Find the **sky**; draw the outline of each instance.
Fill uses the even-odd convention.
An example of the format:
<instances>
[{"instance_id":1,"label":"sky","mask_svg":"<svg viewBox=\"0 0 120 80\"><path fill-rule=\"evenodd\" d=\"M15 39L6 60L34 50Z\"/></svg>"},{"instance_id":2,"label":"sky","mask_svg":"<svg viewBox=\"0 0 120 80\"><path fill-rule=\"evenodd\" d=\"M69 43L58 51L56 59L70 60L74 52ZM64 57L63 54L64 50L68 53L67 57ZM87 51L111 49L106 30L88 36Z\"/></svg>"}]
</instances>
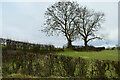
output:
<instances>
[{"instance_id":1,"label":"sky","mask_svg":"<svg viewBox=\"0 0 120 80\"><path fill-rule=\"evenodd\" d=\"M0 22L2 22L2 25L0 24L1 27L0 32L2 32L0 35L1 36L4 38L9 38L15 40L24 41L33 43L46 44L51 44L57 47L62 47L65 43L66 45L67 41L66 39L63 35L55 36L46 36L46 33L41 32L41 29L43 29L43 24L45 20L44 16L45 16L44 14L47 8L56 2L57 1L45 2L7 2L7 0L4 2L0 3L0 12L1 10L0 17L1 17ZM104 36L105 36L104 38L105 40L100 41L96 40L89 42L89 45L98 46L103 46L107 47L111 46L111 47L116 45L117 43L118 45L118 3L116 2L81 2L77 1L77 3L81 6L86 6L90 9L92 9L96 11L96 12L100 11L105 13L105 21L102 25L102 28L98 31L99 35ZM72 43L74 45L83 45L83 41L81 40L77 40Z\"/></svg>"}]
</instances>

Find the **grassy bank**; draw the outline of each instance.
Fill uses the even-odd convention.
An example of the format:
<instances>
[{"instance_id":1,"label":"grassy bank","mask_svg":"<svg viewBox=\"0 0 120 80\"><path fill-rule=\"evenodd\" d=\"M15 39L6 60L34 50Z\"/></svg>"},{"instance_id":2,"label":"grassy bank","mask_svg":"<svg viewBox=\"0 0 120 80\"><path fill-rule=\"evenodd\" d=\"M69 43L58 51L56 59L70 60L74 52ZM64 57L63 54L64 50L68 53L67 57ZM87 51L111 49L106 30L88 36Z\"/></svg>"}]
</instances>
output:
<instances>
[{"instance_id":1,"label":"grassy bank","mask_svg":"<svg viewBox=\"0 0 120 80\"><path fill-rule=\"evenodd\" d=\"M79 52L70 50L71 51L67 50L63 51L65 52L59 52L55 54L59 55L62 55L76 57L81 57L87 59L92 59L105 60L111 60L118 61L118 50L116 49L114 50L106 50L100 51L96 52L98 51L83 52Z\"/></svg>"}]
</instances>

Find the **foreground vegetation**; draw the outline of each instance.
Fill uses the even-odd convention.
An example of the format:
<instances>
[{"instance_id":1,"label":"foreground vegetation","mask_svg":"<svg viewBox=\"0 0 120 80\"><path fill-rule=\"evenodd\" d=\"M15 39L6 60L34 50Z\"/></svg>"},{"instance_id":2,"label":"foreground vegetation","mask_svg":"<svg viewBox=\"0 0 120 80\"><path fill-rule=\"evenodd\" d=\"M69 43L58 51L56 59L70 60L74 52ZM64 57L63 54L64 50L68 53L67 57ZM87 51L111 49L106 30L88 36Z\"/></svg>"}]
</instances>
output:
<instances>
[{"instance_id":1,"label":"foreground vegetation","mask_svg":"<svg viewBox=\"0 0 120 80\"><path fill-rule=\"evenodd\" d=\"M85 52L81 52L70 50L66 50L63 52L59 52L55 54L59 55L62 55L76 57L81 57L87 59L92 59L105 60L109 60L118 61L118 50L116 49L112 50L108 50L98 51L91 51Z\"/></svg>"},{"instance_id":2,"label":"foreground vegetation","mask_svg":"<svg viewBox=\"0 0 120 80\"><path fill-rule=\"evenodd\" d=\"M65 80L67 79L65 78L91 78L89 79L96 78L107 78L105 79L112 78L116 78L120 77L120 73L119 62L117 59L118 55L116 48L115 50L107 50L95 52L95 51L86 52L80 51L75 51L66 49L56 48L54 46L48 45L33 44L21 42L19 42L11 40L4 40L4 43L2 47L2 77L6 79L7 78L36 78L44 80L47 78L54 80L57 80L52 78L59 78ZM79 79L75 79L73 80L77 80Z\"/></svg>"},{"instance_id":3,"label":"foreground vegetation","mask_svg":"<svg viewBox=\"0 0 120 80\"><path fill-rule=\"evenodd\" d=\"M35 53L20 51L19 50L15 52L9 53L12 51L8 50L10 51L3 51L3 69L2 67L3 74L3 78L107 78L118 78L120 75L120 71L118 61L102 60L94 60L92 59L88 60L81 57L74 57L61 55L49 54L45 54Z\"/></svg>"}]
</instances>

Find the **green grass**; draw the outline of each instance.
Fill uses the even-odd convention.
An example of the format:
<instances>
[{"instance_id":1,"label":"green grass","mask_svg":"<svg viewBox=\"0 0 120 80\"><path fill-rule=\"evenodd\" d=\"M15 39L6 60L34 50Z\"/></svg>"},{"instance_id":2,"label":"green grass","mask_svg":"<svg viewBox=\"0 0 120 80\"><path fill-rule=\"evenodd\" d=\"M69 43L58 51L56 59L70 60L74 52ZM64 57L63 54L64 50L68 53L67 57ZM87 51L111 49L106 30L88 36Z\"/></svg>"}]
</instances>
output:
<instances>
[{"instance_id":1,"label":"green grass","mask_svg":"<svg viewBox=\"0 0 120 80\"><path fill-rule=\"evenodd\" d=\"M62 55L76 57L81 57L87 59L92 59L105 60L109 60L118 61L118 50L116 49L114 50L106 50L100 51L96 52L98 51L83 52L79 52L71 50L69 51L70 50L66 50L63 52L55 53L58 55Z\"/></svg>"}]
</instances>

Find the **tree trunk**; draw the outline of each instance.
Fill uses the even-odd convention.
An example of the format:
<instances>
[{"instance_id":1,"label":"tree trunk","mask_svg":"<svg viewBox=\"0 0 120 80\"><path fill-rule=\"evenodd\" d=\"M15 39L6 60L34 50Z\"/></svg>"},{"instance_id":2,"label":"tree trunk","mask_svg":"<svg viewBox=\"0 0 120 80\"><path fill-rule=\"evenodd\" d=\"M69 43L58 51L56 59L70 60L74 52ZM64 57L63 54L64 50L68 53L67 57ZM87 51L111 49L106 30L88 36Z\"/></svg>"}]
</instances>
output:
<instances>
[{"instance_id":1,"label":"tree trunk","mask_svg":"<svg viewBox=\"0 0 120 80\"><path fill-rule=\"evenodd\" d=\"M72 49L72 41L70 40L68 40L68 48L71 49Z\"/></svg>"},{"instance_id":2,"label":"tree trunk","mask_svg":"<svg viewBox=\"0 0 120 80\"><path fill-rule=\"evenodd\" d=\"M85 49L87 52L88 50L88 48L87 41L84 41Z\"/></svg>"}]
</instances>

